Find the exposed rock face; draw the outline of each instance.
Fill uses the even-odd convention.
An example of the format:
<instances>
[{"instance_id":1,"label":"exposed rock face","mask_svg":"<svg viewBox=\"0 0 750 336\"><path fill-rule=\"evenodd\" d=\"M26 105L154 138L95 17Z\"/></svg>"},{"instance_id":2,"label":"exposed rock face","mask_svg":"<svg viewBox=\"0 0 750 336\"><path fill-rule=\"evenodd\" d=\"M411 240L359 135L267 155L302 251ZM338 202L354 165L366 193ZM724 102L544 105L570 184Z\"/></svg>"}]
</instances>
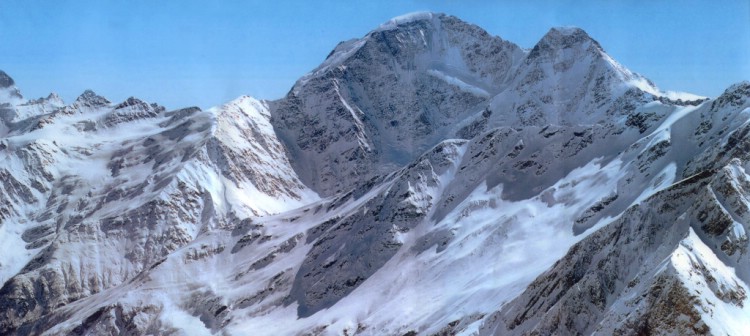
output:
<instances>
[{"instance_id":1,"label":"exposed rock face","mask_svg":"<svg viewBox=\"0 0 750 336\"><path fill-rule=\"evenodd\" d=\"M407 20L389 22L360 39L340 43L321 66L299 80L286 97L273 104L273 124L293 154L295 167L300 170L304 182L323 195L330 195L350 189L358 182L403 166L443 139L451 137L454 125L471 114L507 84L509 75L525 55L517 45L489 35L482 29L446 15L426 14Z\"/></svg>"},{"instance_id":2,"label":"exposed rock face","mask_svg":"<svg viewBox=\"0 0 750 336\"><path fill-rule=\"evenodd\" d=\"M688 211L691 203L688 199L706 185L709 173L688 179L653 196L645 202L626 211L620 219L573 246L566 256L528 286L526 292L487 319L485 332L496 334L559 334L576 333L589 334L594 332L636 334L644 327L662 331L668 324L687 319L686 323L668 328L683 333L702 334L709 330L701 320L697 304L707 304L693 298L697 293L688 291L678 278L682 265L678 264L679 247L685 244L694 244L695 234L689 235L691 218L681 215ZM732 283L732 290L745 291L738 283ZM640 298L636 293L649 293ZM669 302L681 305L674 308ZM669 261L665 268L664 259Z\"/></svg>"},{"instance_id":3,"label":"exposed rock face","mask_svg":"<svg viewBox=\"0 0 750 336\"><path fill-rule=\"evenodd\" d=\"M14 86L15 84L14 80L8 75L3 71L0 70L0 88L8 88Z\"/></svg>"},{"instance_id":4,"label":"exposed rock face","mask_svg":"<svg viewBox=\"0 0 750 336\"><path fill-rule=\"evenodd\" d=\"M8 75L4 71L0 70L0 101L4 103L7 102L17 102L24 97L22 97L19 90L15 86L15 81Z\"/></svg>"},{"instance_id":5,"label":"exposed rock face","mask_svg":"<svg viewBox=\"0 0 750 336\"><path fill-rule=\"evenodd\" d=\"M357 211L343 218L333 218L308 231L307 242L315 242L301 265L291 291L289 300L298 302L298 316L308 317L324 308L329 308L360 285L394 256L403 244L399 237L413 229L425 219L435 200L433 194L440 186L439 176L444 174L449 170L455 170L456 161L460 158L460 150L461 142L448 142L439 145L410 165L398 172L385 183L388 187L372 196L360 207L363 211ZM344 199L355 197L352 192L339 196Z\"/></svg>"},{"instance_id":6,"label":"exposed rock face","mask_svg":"<svg viewBox=\"0 0 750 336\"><path fill-rule=\"evenodd\" d=\"M740 259L747 251L747 231L750 227L747 214L748 177L745 172L745 153L738 139L744 128L735 126L733 131L727 133L728 125L742 125L748 121L743 115L748 103L729 104L732 108L723 108L720 120L714 120L717 103L704 104L672 125L671 136L684 135L679 154L667 145L664 155L671 155L677 167L685 167L680 180L624 212L619 219L573 246L564 258L530 284L523 294L489 317L481 332L485 334L566 334L571 333L658 334L666 331L692 335L741 333L741 324L726 323L735 319L732 311L746 309L749 273L748 264ZM734 86L718 98L716 102L745 101L738 97ZM654 143L644 154L661 151L663 141ZM648 167L655 161L648 160L637 166Z\"/></svg>"},{"instance_id":7,"label":"exposed rock face","mask_svg":"<svg viewBox=\"0 0 750 336\"><path fill-rule=\"evenodd\" d=\"M701 335L710 333L740 332L731 325L723 326L724 319L732 319L723 309L744 308L747 299L746 270L734 273L730 267L740 266L732 262L723 261L736 251L720 251L711 247L716 240L710 237L726 232L727 227L716 230L711 227L722 222L733 225L734 221L726 212L724 204L709 196L722 178L708 171L685 179L626 211L620 219L573 246L566 256L533 282L522 295L491 316L486 322L484 332L498 334L556 334L579 333L651 334L669 330L682 334ZM745 239L741 246L746 246L746 237L726 237L727 241ZM747 222L737 223L743 233L747 228Z\"/></svg>"},{"instance_id":8,"label":"exposed rock face","mask_svg":"<svg viewBox=\"0 0 750 336\"><path fill-rule=\"evenodd\" d=\"M662 93L649 81L613 61L596 41L578 28L553 28L529 51L445 14L420 13L392 19L360 39L340 43L319 68L300 79L285 98L270 103L245 96L206 111L194 107L169 111L133 97L116 104L88 90L68 106L56 95L25 101L7 75L0 71L0 244L0 334L250 334L377 335L740 334L750 329L748 234L750 227L750 125L750 83L737 83L716 99L689 100Z\"/></svg>"}]
</instances>

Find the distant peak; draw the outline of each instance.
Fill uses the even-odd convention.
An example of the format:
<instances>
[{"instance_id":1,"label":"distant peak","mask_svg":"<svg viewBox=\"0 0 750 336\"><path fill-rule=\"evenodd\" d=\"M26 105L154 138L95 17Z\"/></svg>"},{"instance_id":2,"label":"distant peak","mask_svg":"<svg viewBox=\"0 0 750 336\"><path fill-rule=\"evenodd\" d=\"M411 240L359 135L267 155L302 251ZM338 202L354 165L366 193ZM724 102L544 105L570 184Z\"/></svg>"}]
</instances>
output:
<instances>
[{"instance_id":1,"label":"distant peak","mask_svg":"<svg viewBox=\"0 0 750 336\"><path fill-rule=\"evenodd\" d=\"M7 88L15 85L15 83L13 79L6 73L4 71L0 70L0 88Z\"/></svg>"},{"instance_id":2,"label":"distant peak","mask_svg":"<svg viewBox=\"0 0 750 336\"><path fill-rule=\"evenodd\" d=\"M41 97L37 99L30 99L22 105L49 104L53 106L61 107L65 105L63 99L56 94L54 92L49 94L45 99L45 97Z\"/></svg>"},{"instance_id":3,"label":"distant peak","mask_svg":"<svg viewBox=\"0 0 750 336\"><path fill-rule=\"evenodd\" d=\"M76 100L75 102L90 106L105 106L110 104L110 101L103 97L98 95L93 91L89 89L84 91Z\"/></svg>"},{"instance_id":4,"label":"distant peak","mask_svg":"<svg viewBox=\"0 0 750 336\"><path fill-rule=\"evenodd\" d=\"M97 95L93 90L87 89L79 96L77 100L83 100L88 99L92 97L96 97Z\"/></svg>"},{"instance_id":5,"label":"distant peak","mask_svg":"<svg viewBox=\"0 0 750 336\"><path fill-rule=\"evenodd\" d=\"M64 101L57 93L53 92L52 91L45 99L46 101L53 104L61 106L65 105Z\"/></svg>"}]
</instances>

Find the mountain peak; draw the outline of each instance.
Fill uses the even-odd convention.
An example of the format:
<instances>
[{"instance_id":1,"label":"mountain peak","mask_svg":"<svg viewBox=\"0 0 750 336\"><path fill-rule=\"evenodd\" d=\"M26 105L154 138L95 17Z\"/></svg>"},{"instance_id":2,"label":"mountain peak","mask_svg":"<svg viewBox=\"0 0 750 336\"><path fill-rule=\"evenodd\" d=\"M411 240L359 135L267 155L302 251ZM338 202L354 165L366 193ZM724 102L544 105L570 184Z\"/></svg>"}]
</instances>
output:
<instances>
[{"instance_id":1,"label":"mountain peak","mask_svg":"<svg viewBox=\"0 0 750 336\"><path fill-rule=\"evenodd\" d=\"M15 85L15 83L13 79L6 73L4 71L0 70L0 88L8 88Z\"/></svg>"},{"instance_id":2,"label":"mountain peak","mask_svg":"<svg viewBox=\"0 0 750 336\"><path fill-rule=\"evenodd\" d=\"M475 107L508 85L515 69L526 55L520 47L490 34L480 27L446 14L418 12L394 18L359 39L340 43L321 65L300 79L285 98L274 104L274 127L283 130L282 136L298 159L302 180L326 196L353 186L354 182L368 174L380 174L373 169L381 164L385 167L402 166L425 150L435 145L437 139L452 132L453 124L471 113ZM343 156L352 158L324 163L320 158ZM325 174L313 175L307 172L325 170ZM334 129L347 129L345 136ZM434 99L443 93L448 99ZM302 133L299 125L304 125Z\"/></svg>"},{"instance_id":3,"label":"mountain peak","mask_svg":"<svg viewBox=\"0 0 750 336\"><path fill-rule=\"evenodd\" d=\"M552 34L557 34L569 36L576 35L584 35L588 36L588 34L581 28L574 26L559 26L557 27L551 27L547 34L547 35Z\"/></svg>"},{"instance_id":4,"label":"mountain peak","mask_svg":"<svg viewBox=\"0 0 750 336\"><path fill-rule=\"evenodd\" d=\"M133 106L140 106L146 109L148 108L149 104L135 97L131 96L116 106L115 105L115 109L119 109L128 107Z\"/></svg>"},{"instance_id":5,"label":"mountain peak","mask_svg":"<svg viewBox=\"0 0 750 336\"><path fill-rule=\"evenodd\" d=\"M57 107L63 107L65 104L62 98L56 93L52 92L46 97L41 97L37 99L32 99L26 102L24 105L46 104Z\"/></svg>"},{"instance_id":6,"label":"mountain peak","mask_svg":"<svg viewBox=\"0 0 750 336\"><path fill-rule=\"evenodd\" d=\"M62 106L65 105L64 101L57 93L53 92L52 92L45 98L48 102Z\"/></svg>"},{"instance_id":7,"label":"mountain peak","mask_svg":"<svg viewBox=\"0 0 750 336\"><path fill-rule=\"evenodd\" d=\"M247 105L253 106L257 106L266 105L267 103L260 99L247 95L243 95L231 101L224 105L232 105L249 106Z\"/></svg>"},{"instance_id":8,"label":"mountain peak","mask_svg":"<svg viewBox=\"0 0 750 336\"><path fill-rule=\"evenodd\" d=\"M13 79L6 73L0 69L0 101L5 102L15 101L17 104L23 98L19 90L15 87L15 83Z\"/></svg>"},{"instance_id":9,"label":"mountain peak","mask_svg":"<svg viewBox=\"0 0 750 336\"><path fill-rule=\"evenodd\" d=\"M384 23L380 25L380 27L376 30L389 30L394 29L400 26L419 21L430 21L436 18L443 17L447 15L440 13L436 13L424 11L420 11L406 14L395 17Z\"/></svg>"},{"instance_id":10,"label":"mountain peak","mask_svg":"<svg viewBox=\"0 0 750 336\"><path fill-rule=\"evenodd\" d=\"M97 94L93 90L87 89L76 99L75 103L79 103L90 106L104 106L110 104L111 102L105 98Z\"/></svg>"},{"instance_id":11,"label":"mountain peak","mask_svg":"<svg viewBox=\"0 0 750 336\"><path fill-rule=\"evenodd\" d=\"M721 108L727 106L728 104L737 107L746 105L750 100L750 82L746 81L741 81L730 86L718 97L716 99L712 106Z\"/></svg>"},{"instance_id":12,"label":"mountain peak","mask_svg":"<svg viewBox=\"0 0 750 336\"><path fill-rule=\"evenodd\" d=\"M747 95L750 95L750 81L740 81L740 82L733 84L725 90L725 92L721 95L725 95L735 93L735 92Z\"/></svg>"},{"instance_id":13,"label":"mountain peak","mask_svg":"<svg viewBox=\"0 0 750 336\"><path fill-rule=\"evenodd\" d=\"M602 53L604 52L598 42L589 36L587 32L580 28L576 27L554 27L547 32L533 48L529 55L529 59L534 59L546 55L552 54L559 50L572 49L595 51Z\"/></svg>"},{"instance_id":14,"label":"mountain peak","mask_svg":"<svg viewBox=\"0 0 750 336\"><path fill-rule=\"evenodd\" d=\"M588 41L595 41L590 37L586 31L580 28L572 26L564 26L560 27L554 27L549 30L541 40L551 44L558 45L564 48L568 48L580 43Z\"/></svg>"}]
</instances>

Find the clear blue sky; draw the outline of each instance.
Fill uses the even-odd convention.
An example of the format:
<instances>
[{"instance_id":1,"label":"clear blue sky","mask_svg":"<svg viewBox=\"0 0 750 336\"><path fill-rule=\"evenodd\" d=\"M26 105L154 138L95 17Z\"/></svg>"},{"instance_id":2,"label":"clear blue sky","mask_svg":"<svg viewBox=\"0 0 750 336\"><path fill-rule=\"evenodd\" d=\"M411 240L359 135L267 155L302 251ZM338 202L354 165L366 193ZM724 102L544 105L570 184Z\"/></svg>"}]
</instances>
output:
<instances>
[{"instance_id":1,"label":"clear blue sky","mask_svg":"<svg viewBox=\"0 0 750 336\"><path fill-rule=\"evenodd\" d=\"M453 1L449 0L329 1L80 1L0 0L0 68L12 76L26 97L35 98L56 91L69 103L84 90L90 88L116 102L134 96L172 108L195 105L205 108L223 103L244 94L271 100L283 96L298 78L318 65L339 41L362 36L390 18L409 12L426 10L447 13L482 27L493 34L530 49L551 26L573 25L583 28L603 46L607 52L625 66L650 78L662 89L679 90L715 97L732 83L750 79L750 0L728 1Z\"/></svg>"}]
</instances>

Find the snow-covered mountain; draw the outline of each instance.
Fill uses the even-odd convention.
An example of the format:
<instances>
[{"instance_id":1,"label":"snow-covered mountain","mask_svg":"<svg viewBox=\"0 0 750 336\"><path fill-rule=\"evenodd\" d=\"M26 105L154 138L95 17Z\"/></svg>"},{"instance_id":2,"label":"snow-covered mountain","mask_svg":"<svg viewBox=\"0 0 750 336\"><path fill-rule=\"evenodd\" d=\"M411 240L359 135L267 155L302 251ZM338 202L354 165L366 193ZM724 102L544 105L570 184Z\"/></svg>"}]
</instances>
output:
<instances>
[{"instance_id":1,"label":"snow-covered mountain","mask_svg":"<svg viewBox=\"0 0 750 336\"><path fill-rule=\"evenodd\" d=\"M742 334L750 328L748 239L750 200L750 83L737 83L716 99L660 91L653 83L616 62L583 29L553 27L532 49L526 50L449 15L418 13L392 19L363 37L340 43L320 66L301 78L283 99L263 102L246 96L210 110L187 108L173 111L133 98L115 104L89 90L69 105L55 95L26 101L9 75L0 71L0 245L0 334L97 335L101 334L364 335Z\"/></svg>"}]
</instances>

